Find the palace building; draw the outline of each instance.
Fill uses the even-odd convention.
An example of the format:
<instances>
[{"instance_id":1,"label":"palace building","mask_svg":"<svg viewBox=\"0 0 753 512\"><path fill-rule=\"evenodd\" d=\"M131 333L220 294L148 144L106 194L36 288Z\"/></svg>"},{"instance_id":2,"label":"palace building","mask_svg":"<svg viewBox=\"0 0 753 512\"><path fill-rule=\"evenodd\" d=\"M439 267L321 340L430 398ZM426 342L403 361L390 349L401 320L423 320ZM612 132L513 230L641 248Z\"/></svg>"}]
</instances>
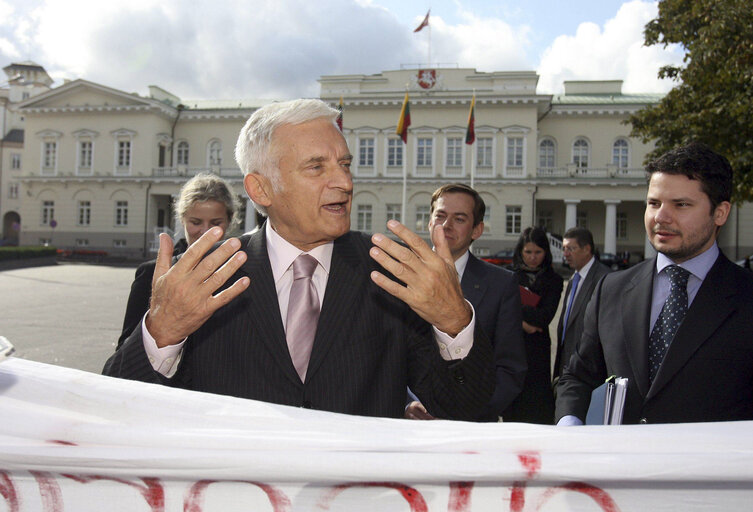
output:
<instances>
[{"instance_id":1,"label":"palace building","mask_svg":"<svg viewBox=\"0 0 753 512\"><path fill-rule=\"evenodd\" d=\"M620 81L565 81L563 95L537 94L538 75L532 71L486 73L463 68L389 70L375 75L321 76L321 99L336 107L343 101L343 133L354 156L352 228L367 232L384 231L387 219L397 218L428 239L429 200L434 189L447 182L473 183L488 204L484 234L473 245L474 254L487 255L513 247L523 228L540 224L556 237L575 224L592 230L601 253L630 252L635 259L651 252L643 227L646 180L642 161L652 148L629 136L628 114L659 101L662 95L623 93ZM247 201L233 153L239 131L251 113L270 100L184 100L154 85L146 97L80 79L55 87L43 68L33 63L7 65L8 86L0 89L3 136L0 146L0 209L3 243L48 244L67 249L86 248L133 259L154 257L157 233L177 229L172 203L183 182L200 171L211 171L228 179L245 204L243 232L257 226L252 205ZM719 244L732 260L753 251L753 207L735 207ZM405 144L395 132L406 91L409 96L411 122ZM471 101L475 96L475 141L465 144Z\"/></svg>"}]
</instances>

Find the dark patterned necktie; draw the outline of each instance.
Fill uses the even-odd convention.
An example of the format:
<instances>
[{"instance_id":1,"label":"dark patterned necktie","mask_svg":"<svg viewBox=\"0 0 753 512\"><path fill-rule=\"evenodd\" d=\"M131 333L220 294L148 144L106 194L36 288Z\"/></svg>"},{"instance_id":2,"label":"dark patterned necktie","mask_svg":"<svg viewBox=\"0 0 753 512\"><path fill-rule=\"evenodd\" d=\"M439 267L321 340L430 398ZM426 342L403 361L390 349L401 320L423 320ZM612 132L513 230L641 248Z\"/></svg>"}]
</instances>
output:
<instances>
[{"instance_id":1,"label":"dark patterned necktie","mask_svg":"<svg viewBox=\"0 0 753 512\"><path fill-rule=\"evenodd\" d=\"M649 340L649 361L650 379L653 381L660 367L667 350L686 314L688 307L687 283L690 273L686 270L676 265L670 265L664 269L670 280L670 291L652 331Z\"/></svg>"},{"instance_id":2,"label":"dark patterned necktie","mask_svg":"<svg viewBox=\"0 0 753 512\"><path fill-rule=\"evenodd\" d=\"M319 303L318 294L311 278L318 264L315 258L307 254L301 254L293 263L294 280L290 292L286 323L286 338L292 361L302 382L304 382L316 332L319 313Z\"/></svg>"}]
</instances>

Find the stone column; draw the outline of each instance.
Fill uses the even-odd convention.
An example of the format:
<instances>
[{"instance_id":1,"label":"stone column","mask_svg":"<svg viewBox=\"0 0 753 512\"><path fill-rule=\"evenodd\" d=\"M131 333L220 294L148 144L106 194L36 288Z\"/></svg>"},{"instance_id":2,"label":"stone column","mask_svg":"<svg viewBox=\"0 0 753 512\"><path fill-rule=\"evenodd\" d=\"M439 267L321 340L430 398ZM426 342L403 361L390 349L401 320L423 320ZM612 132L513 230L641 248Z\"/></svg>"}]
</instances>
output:
<instances>
[{"instance_id":1,"label":"stone column","mask_svg":"<svg viewBox=\"0 0 753 512\"><path fill-rule=\"evenodd\" d=\"M609 253L616 254L616 206L622 201L618 200L604 200L606 207L605 223L604 246L604 253Z\"/></svg>"},{"instance_id":2,"label":"stone column","mask_svg":"<svg viewBox=\"0 0 753 512\"><path fill-rule=\"evenodd\" d=\"M564 201L566 206L566 210L565 231L568 229L576 226L577 208L577 204L579 204L581 200L566 199Z\"/></svg>"}]
</instances>

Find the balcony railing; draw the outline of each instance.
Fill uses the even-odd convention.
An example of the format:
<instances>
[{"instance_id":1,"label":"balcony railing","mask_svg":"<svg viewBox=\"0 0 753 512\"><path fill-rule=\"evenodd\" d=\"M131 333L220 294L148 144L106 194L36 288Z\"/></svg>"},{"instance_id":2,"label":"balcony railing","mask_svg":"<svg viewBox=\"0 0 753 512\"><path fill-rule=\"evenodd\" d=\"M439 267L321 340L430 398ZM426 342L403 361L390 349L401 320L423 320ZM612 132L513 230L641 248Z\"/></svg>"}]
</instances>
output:
<instances>
[{"instance_id":1,"label":"balcony railing","mask_svg":"<svg viewBox=\"0 0 753 512\"><path fill-rule=\"evenodd\" d=\"M210 168L204 167L196 167L177 166L173 167L158 167L152 169L152 177L192 177L202 172L210 172L226 178L242 178L243 174L241 170L236 167L228 168L221 168L214 166Z\"/></svg>"},{"instance_id":2,"label":"balcony railing","mask_svg":"<svg viewBox=\"0 0 753 512\"><path fill-rule=\"evenodd\" d=\"M565 167L553 168L538 168L536 174L536 178L571 178L594 179L638 179L646 177L644 168L618 168L615 166L608 166L603 168L587 167L578 167L574 165L569 165Z\"/></svg>"}]
</instances>

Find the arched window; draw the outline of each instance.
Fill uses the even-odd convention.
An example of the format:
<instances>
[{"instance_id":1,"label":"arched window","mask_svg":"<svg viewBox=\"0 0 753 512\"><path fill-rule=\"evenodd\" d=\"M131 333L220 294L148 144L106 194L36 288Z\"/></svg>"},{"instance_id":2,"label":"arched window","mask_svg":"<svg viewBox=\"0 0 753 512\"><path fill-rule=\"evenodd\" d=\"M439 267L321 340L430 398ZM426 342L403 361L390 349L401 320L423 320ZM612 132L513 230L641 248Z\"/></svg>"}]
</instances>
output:
<instances>
[{"instance_id":1,"label":"arched window","mask_svg":"<svg viewBox=\"0 0 753 512\"><path fill-rule=\"evenodd\" d=\"M612 152L612 163L621 169L627 168L629 164L628 159L629 152L629 148L627 140L623 139L619 139L614 142Z\"/></svg>"},{"instance_id":2,"label":"arched window","mask_svg":"<svg viewBox=\"0 0 753 512\"><path fill-rule=\"evenodd\" d=\"M214 140L210 142L209 149L209 166L221 166L222 162L222 146L220 140Z\"/></svg>"},{"instance_id":3,"label":"arched window","mask_svg":"<svg viewBox=\"0 0 753 512\"><path fill-rule=\"evenodd\" d=\"M589 165L589 142L582 138L580 138L575 140L573 144L573 158L572 162L578 168L587 168Z\"/></svg>"},{"instance_id":4,"label":"arched window","mask_svg":"<svg viewBox=\"0 0 753 512\"><path fill-rule=\"evenodd\" d=\"M540 142L539 147L539 168L546 169L550 169L555 167L555 147L554 142L550 139L545 139Z\"/></svg>"},{"instance_id":5,"label":"arched window","mask_svg":"<svg viewBox=\"0 0 753 512\"><path fill-rule=\"evenodd\" d=\"M177 150L177 165L188 165L189 151L189 146L186 141L182 141L178 143Z\"/></svg>"}]
</instances>

